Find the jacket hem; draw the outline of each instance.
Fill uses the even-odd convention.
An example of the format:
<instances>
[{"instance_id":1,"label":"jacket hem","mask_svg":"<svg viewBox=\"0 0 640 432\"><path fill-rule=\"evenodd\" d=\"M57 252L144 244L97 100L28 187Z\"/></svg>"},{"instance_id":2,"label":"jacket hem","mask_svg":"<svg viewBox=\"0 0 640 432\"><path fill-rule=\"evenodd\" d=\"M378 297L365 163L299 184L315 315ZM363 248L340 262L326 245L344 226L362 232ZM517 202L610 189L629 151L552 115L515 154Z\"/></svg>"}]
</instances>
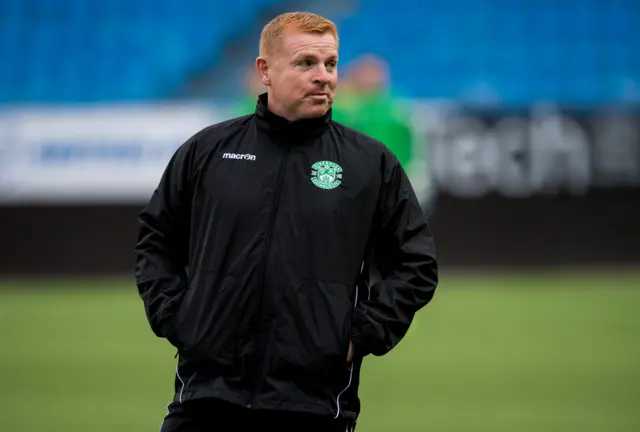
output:
<instances>
[{"instance_id":1,"label":"jacket hem","mask_svg":"<svg viewBox=\"0 0 640 432\"><path fill-rule=\"evenodd\" d=\"M185 392L182 396L182 402L209 398L216 399L250 409L277 411L286 411L298 413L336 417L336 407L321 403L290 402L272 401L263 402L257 401L250 408L247 404L249 394L231 394L227 391L204 391L197 391ZM179 402L176 397L175 402Z\"/></svg>"}]
</instances>

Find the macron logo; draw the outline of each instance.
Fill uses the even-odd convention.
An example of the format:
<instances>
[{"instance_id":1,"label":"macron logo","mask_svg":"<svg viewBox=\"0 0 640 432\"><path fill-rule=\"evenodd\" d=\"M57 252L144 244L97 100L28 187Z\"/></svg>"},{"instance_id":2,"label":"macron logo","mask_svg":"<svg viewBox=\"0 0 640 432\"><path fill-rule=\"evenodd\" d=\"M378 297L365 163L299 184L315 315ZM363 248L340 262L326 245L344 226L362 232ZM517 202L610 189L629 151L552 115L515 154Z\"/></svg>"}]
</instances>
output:
<instances>
[{"instance_id":1,"label":"macron logo","mask_svg":"<svg viewBox=\"0 0 640 432\"><path fill-rule=\"evenodd\" d=\"M251 154L244 154L228 153L224 153L222 157L224 158L222 159L234 159L247 160L254 161L256 160L256 156Z\"/></svg>"}]
</instances>

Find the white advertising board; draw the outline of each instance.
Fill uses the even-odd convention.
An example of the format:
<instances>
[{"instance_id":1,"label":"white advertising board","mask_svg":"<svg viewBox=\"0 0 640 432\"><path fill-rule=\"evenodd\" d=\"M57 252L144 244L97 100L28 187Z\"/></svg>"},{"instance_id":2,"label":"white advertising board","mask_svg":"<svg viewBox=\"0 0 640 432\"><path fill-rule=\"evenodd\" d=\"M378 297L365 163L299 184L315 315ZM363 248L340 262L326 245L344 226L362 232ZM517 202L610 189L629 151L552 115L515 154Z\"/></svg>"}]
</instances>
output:
<instances>
[{"instance_id":1,"label":"white advertising board","mask_svg":"<svg viewBox=\"0 0 640 432\"><path fill-rule=\"evenodd\" d=\"M197 105L132 105L118 106L99 105L92 107L69 107L14 109L0 114L0 202L10 203L145 202L156 186L168 161L179 145L201 129L223 119L213 107Z\"/></svg>"}]
</instances>

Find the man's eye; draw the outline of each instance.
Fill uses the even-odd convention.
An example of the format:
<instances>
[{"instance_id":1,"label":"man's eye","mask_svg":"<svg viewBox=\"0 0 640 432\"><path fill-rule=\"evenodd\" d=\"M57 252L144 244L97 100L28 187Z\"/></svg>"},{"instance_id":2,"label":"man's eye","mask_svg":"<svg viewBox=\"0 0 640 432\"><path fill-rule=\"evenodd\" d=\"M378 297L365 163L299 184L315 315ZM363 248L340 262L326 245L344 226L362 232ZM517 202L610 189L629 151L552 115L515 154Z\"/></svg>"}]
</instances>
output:
<instances>
[{"instance_id":1,"label":"man's eye","mask_svg":"<svg viewBox=\"0 0 640 432\"><path fill-rule=\"evenodd\" d=\"M302 66L308 67L311 66L311 61L307 59L305 60L303 60L298 63Z\"/></svg>"}]
</instances>

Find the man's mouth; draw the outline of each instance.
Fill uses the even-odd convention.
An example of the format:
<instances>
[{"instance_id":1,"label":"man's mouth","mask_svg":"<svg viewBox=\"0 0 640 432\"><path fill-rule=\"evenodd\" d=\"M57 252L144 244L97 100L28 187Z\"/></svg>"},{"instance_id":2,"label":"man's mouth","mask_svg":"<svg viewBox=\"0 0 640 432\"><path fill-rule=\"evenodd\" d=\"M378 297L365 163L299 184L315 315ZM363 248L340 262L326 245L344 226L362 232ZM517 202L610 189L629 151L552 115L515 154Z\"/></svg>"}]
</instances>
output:
<instances>
[{"instance_id":1,"label":"man's mouth","mask_svg":"<svg viewBox=\"0 0 640 432\"><path fill-rule=\"evenodd\" d=\"M309 93L308 96L314 98L324 98L329 99L329 93L317 92L315 93Z\"/></svg>"}]
</instances>

